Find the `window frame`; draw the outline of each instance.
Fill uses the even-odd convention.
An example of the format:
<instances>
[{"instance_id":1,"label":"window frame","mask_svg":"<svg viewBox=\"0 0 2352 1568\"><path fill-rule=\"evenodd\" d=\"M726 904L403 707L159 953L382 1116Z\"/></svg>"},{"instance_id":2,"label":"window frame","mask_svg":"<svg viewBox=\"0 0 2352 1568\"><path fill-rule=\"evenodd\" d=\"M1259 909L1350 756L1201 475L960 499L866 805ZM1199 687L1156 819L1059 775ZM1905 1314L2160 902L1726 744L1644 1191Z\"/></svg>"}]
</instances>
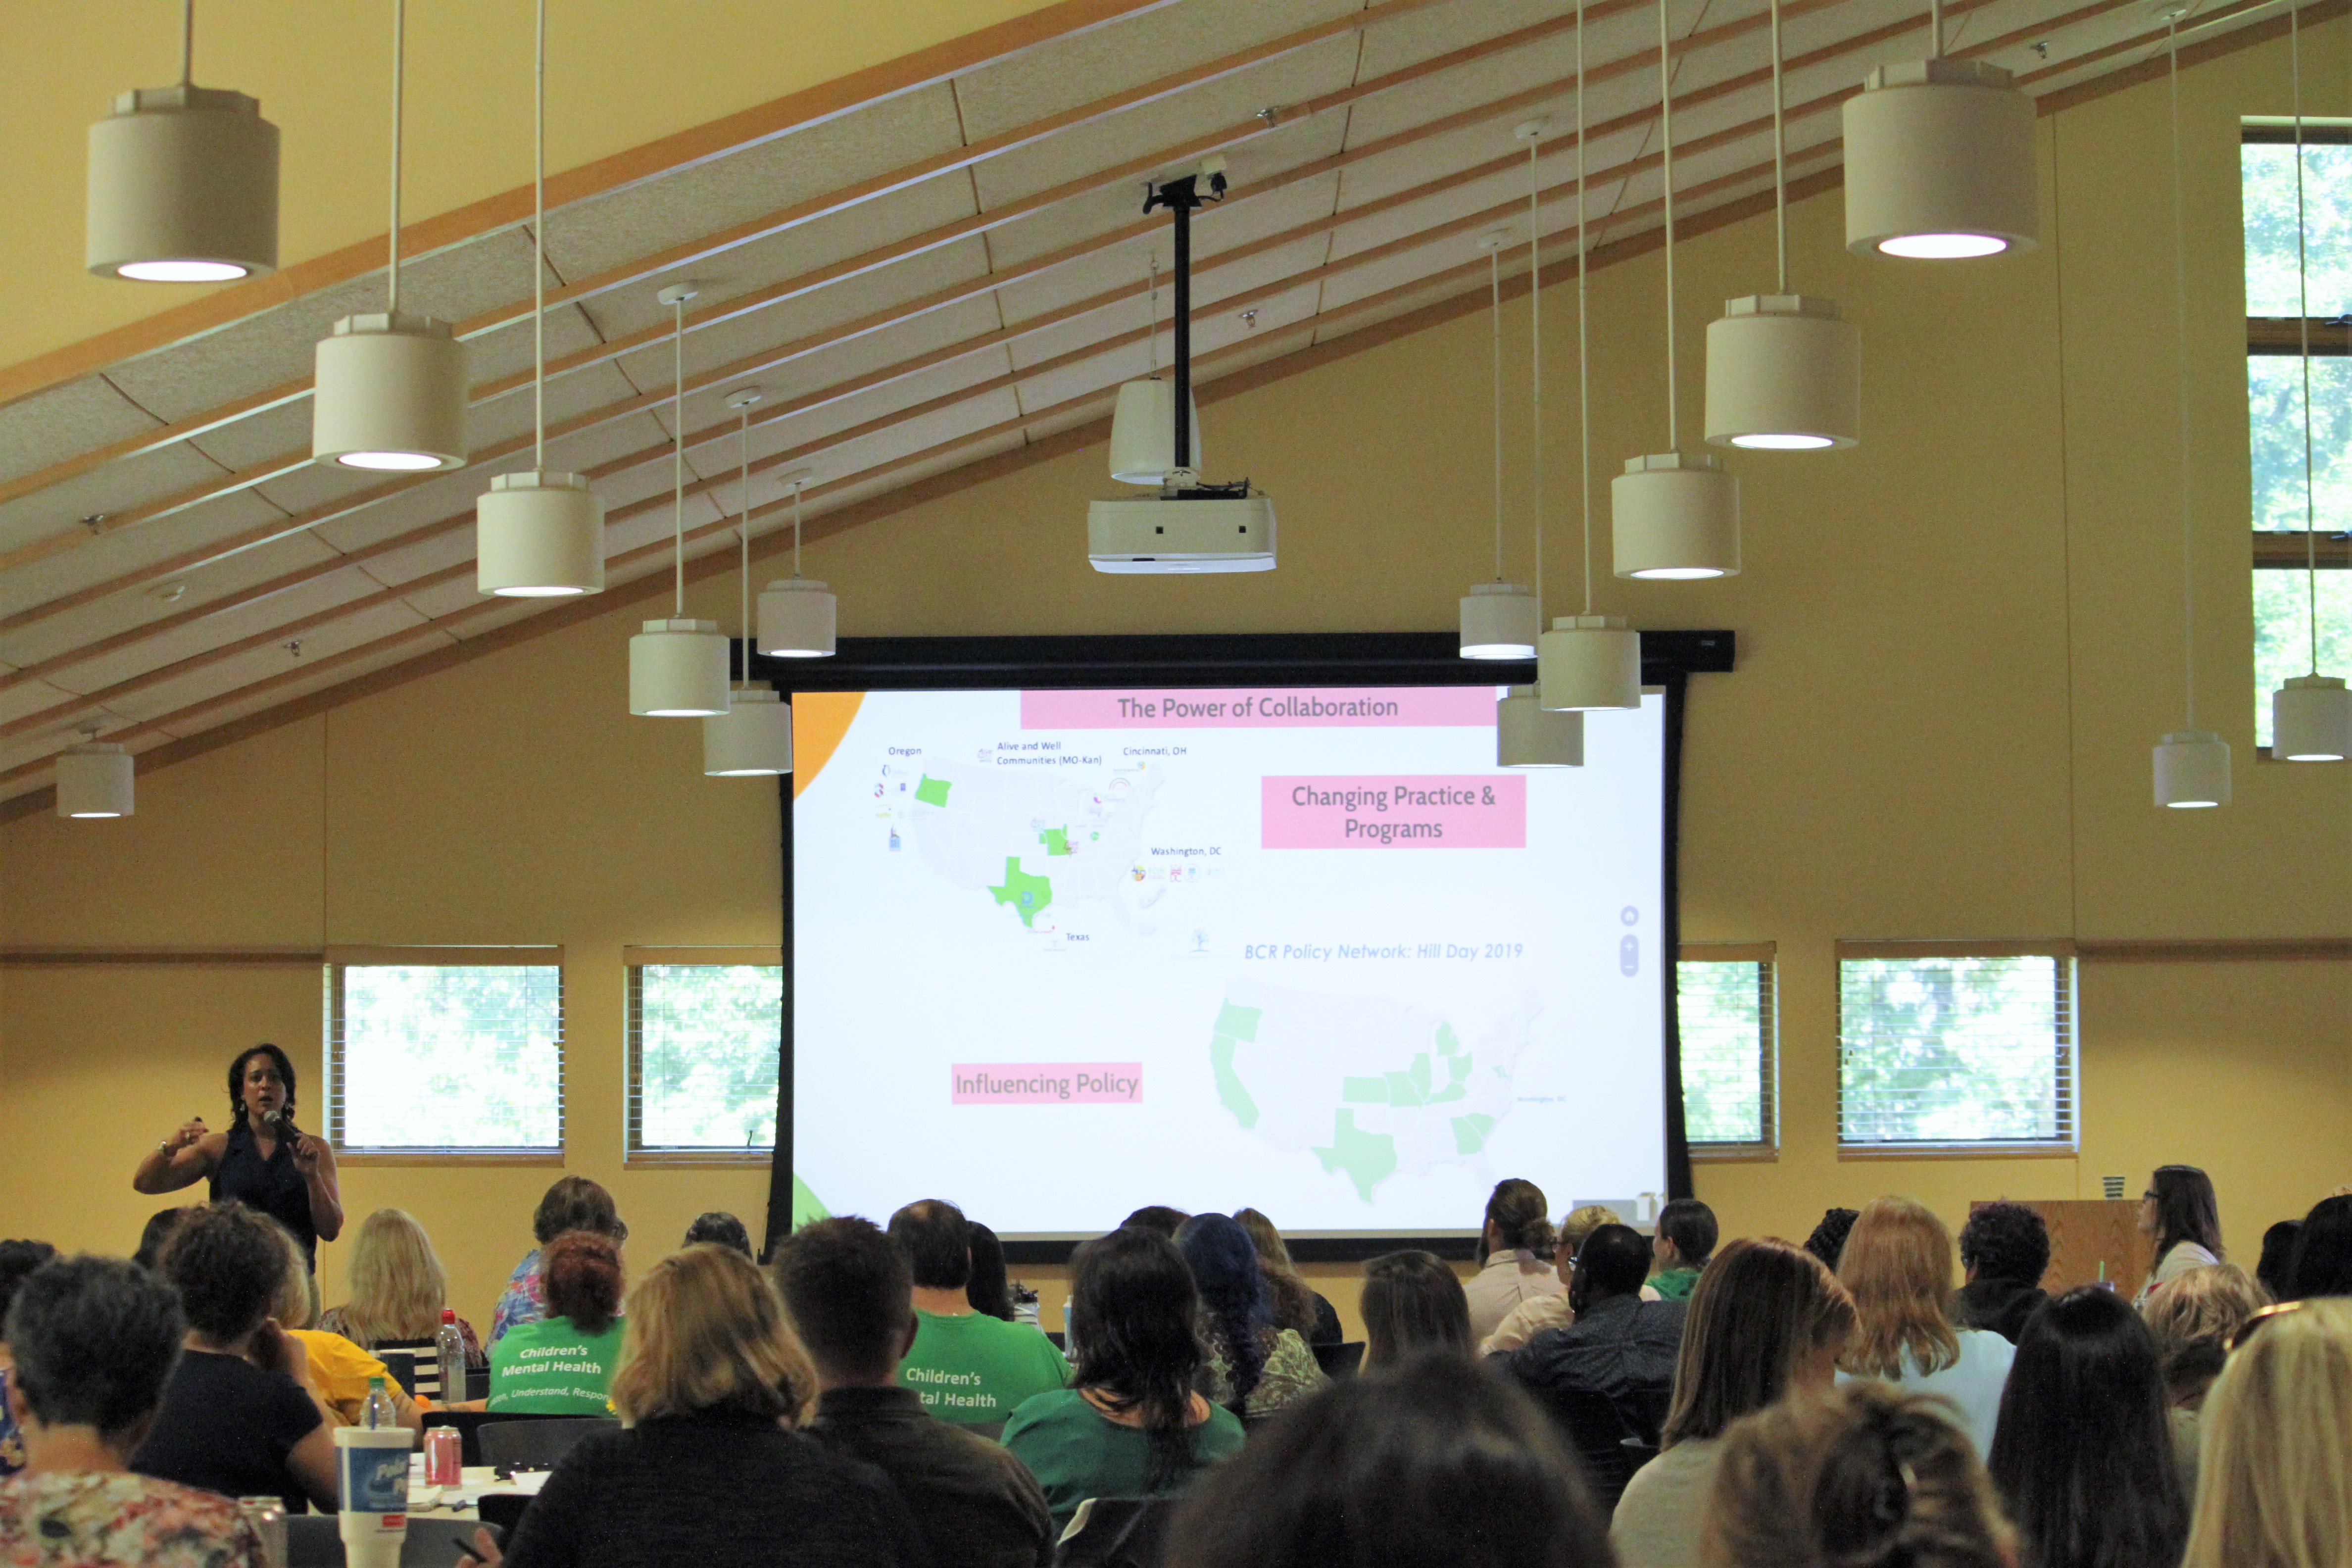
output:
<instances>
[{"instance_id":1,"label":"window frame","mask_svg":"<svg viewBox=\"0 0 2352 1568\"><path fill-rule=\"evenodd\" d=\"M624 949L624 1082L622 1142L624 1167L701 1167L770 1168L775 1161L775 1145L722 1149L648 1147L643 1144L642 971L646 966L783 967L782 944L749 945L672 947L628 947Z\"/></svg>"},{"instance_id":2,"label":"window frame","mask_svg":"<svg viewBox=\"0 0 2352 1568\"><path fill-rule=\"evenodd\" d=\"M1835 948L1836 1137L1838 1159L2036 1158L2079 1159L2083 1139L2082 1030L2078 948L2072 940L1956 942L1841 939ZM2042 957L2054 959L2057 1090L2063 1131L2050 1140L1944 1140L1852 1142L1846 1136L1846 1046L1844 969L1847 963L1913 959L1990 959Z\"/></svg>"},{"instance_id":3,"label":"window frame","mask_svg":"<svg viewBox=\"0 0 2352 1568\"><path fill-rule=\"evenodd\" d=\"M1777 1160L1780 1152L1780 1054L1779 984L1776 942L1685 942L1679 945L1676 959L1676 984L1679 995L1680 967L1687 963L1752 963L1758 966L1759 1020L1758 1045L1759 1055L1759 1139L1752 1141L1711 1141L1685 1135L1686 1149L1692 1161L1719 1163ZM1684 1061L1677 1005L1677 1063ZM1687 1130L1687 1087L1683 1089Z\"/></svg>"},{"instance_id":4,"label":"window frame","mask_svg":"<svg viewBox=\"0 0 2352 1568\"><path fill-rule=\"evenodd\" d=\"M323 966L324 1011L322 1127L339 1165L563 1166L568 1131L567 976L562 945L411 946L331 946L325 950ZM507 1147L449 1145L352 1145L346 1139L346 1093L344 972L351 967L552 967L557 973L555 1050L557 1062L555 1144Z\"/></svg>"}]
</instances>

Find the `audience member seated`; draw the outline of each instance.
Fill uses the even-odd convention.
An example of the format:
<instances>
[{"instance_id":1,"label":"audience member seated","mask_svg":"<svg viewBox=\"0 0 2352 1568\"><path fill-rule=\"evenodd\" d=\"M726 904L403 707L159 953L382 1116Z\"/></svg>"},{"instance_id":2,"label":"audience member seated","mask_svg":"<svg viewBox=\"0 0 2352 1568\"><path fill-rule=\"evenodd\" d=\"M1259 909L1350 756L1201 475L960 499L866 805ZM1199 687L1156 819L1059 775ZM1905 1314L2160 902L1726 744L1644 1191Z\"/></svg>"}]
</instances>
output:
<instances>
[{"instance_id":1,"label":"audience member seated","mask_svg":"<svg viewBox=\"0 0 2352 1568\"><path fill-rule=\"evenodd\" d=\"M1661 1208L1652 1249L1657 1270L1650 1284L1661 1300L1687 1300L1717 1244L1718 1222L1710 1206L1696 1199L1675 1199Z\"/></svg>"},{"instance_id":2,"label":"audience member seated","mask_svg":"<svg viewBox=\"0 0 2352 1568\"><path fill-rule=\"evenodd\" d=\"M1034 1326L1007 1321L974 1310L967 1292L971 1263L968 1222L959 1207L942 1201L927 1200L904 1206L890 1218L887 1235L908 1256L919 1332L899 1370L900 1382L916 1392L932 1416L961 1425L998 1426L1034 1394L1063 1388L1069 1381L1069 1364L1052 1342Z\"/></svg>"},{"instance_id":3,"label":"audience member seated","mask_svg":"<svg viewBox=\"0 0 2352 1568\"><path fill-rule=\"evenodd\" d=\"M1122 1221L1120 1228L1143 1228L1152 1230L1172 1241L1177 1229L1190 1215L1185 1212L1165 1205L1153 1205L1138 1208Z\"/></svg>"},{"instance_id":4,"label":"audience member seated","mask_svg":"<svg viewBox=\"0 0 2352 1568\"><path fill-rule=\"evenodd\" d=\"M2325 1300L2268 1308L2243 1327L2205 1406L2200 1477L2184 1568L2316 1568L2352 1562L2352 1300Z\"/></svg>"},{"instance_id":5,"label":"audience member seated","mask_svg":"<svg viewBox=\"0 0 2352 1568\"><path fill-rule=\"evenodd\" d=\"M1326 1380L1312 1351L1296 1330L1275 1325L1255 1247L1238 1221L1220 1214L1195 1215L1180 1228L1175 1241L1192 1274L1204 1308L1202 1328L1209 1354L1200 1391L1245 1420L1262 1419L1319 1388Z\"/></svg>"},{"instance_id":6,"label":"audience member seated","mask_svg":"<svg viewBox=\"0 0 2352 1568\"><path fill-rule=\"evenodd\" d=\"M1838 1275L1854 1300L1858 1326L1841 1362L1840 1383L1855 1378L1878 1379L1948 1398L1958 1408L1963 1426L1980 1456L1990 1452L1996 1433L2001 1392L2016 1347L1991 1331L1956 1328L1946 1309L1952 1291L1953 1244L1949 1231L1933 1212L1911 1199L1892 1196L1876 1199L1862 1210L1846 1241Z\"/></svg>"},{"instance_id":7,"label":"audience member seated","mask_svg":"<svg viewBox=\"0 0 2352 1568\"><path fill-rule=\"evenodd\" d=\"M1465 1289L1452 1268L1431 1252L1406 1249L1375 1258L1366 1263L1359 1311L1368 1330L1364 1366L1391 1365L1421 1352L1442 1351L1469 1360L1475 1352Z\"/></svg>"},{"instance_id":8,"label":"audience member seated","mask_svg":"<svg viewBox=\"0 0 2352 1568\"><path fill-rule=\"evenodd\" d=\"M1479 1270L1465 1286L1474 1345L1494 1332L1515 1309L1531 1299L1560 1293L1564 1288L1551 1263L1556 1241L1549 1217L1548 1199L1534 1183L1511 1177L1496 1184L1486 1207L1478 1250Z\"/></svg>"},{"instance_id":9,"label":"audience member seated","mask_svg":"<svg viewBox=\"0 0 2352 1568\"><path fill-rule=\"evenodd\" d=\"M234 1497L278 1495L289 1512L303 1512L313 1500L325 1511L337 1507L337 1482L331 1431L333 1416L310 1382L305 1348L268 1318L288 1274L289 1252L282 1228L268 1217L233 1201L190 1209L158 1263L161 1278L178 1291L187 1325L184 1350L165 1385L160 1412L131 1465L141 1474Z\"/></svg>"},{"instance_id":10,"label":"audience member seated","mask_svg":"<svg viewBox=\"0 0 2352 1568\"><path fill-rule=\"evenodd\" d=\"M1578 1254L1570 1291L1577 1320L1567 1328L1544 1331L1502 1362L1508 1371L1560 1423L1587 1465L1604 1511L1613 1507L1633 1466L1621 1440L1630 1435L1654 1443L1672 1393L1687 1305L1681 1301L1643 1301L1639 1294L1651 1256L1648 1243L1627 1226L1602 1226L1588 1237Z\"/></svg>"},{"instance_id":11,"label":"audience member seated","mask_svg":"<svg viewBox=\"0 0 2352 1568\"><path fill-rule=\"evenodd\" d=\"M2299 1300L2352 1295L2352 1194L2326 1197L2311 1210L2300 1226L2290 1264L2286 1299Z\"/></svg>"},{"instance_id":12,"label":"audience member seated","mask_svg":"<svg viewBox=\"0 0 2352 1568\"><path fill-rule=\"evenodd\" d=\"M2167 1423L2164 1382L2154 1340L2137 1313L2111 1289L2092 1284L2046 1301L2027 1321L2006 1386L1988 1469L2020 1537L2020 1561L2035 1568L2176 1568L2187 1537L2188 1513Z\"/></svg>"},{"instance_id":13,"label":"audience member seated","mask_svg":"<svg viewBox=\"0 0 2352 1568\"><path fill-rule=\"evenodd\" d=\"M1329 1388L1303 1402L1202 1483L1172 1521L1164 1568L1318 1568L1372 1563L1384 1568L1610 1568L1612 1559L1600 1519L1574 1463L1539 1412L1507 1382L1454 1355L1430 1355Z\"/></svg>"},{"instance_id":14,"label":"audience member seated","mask_svg":"<svg viewBox=\"0 0 2352 1568\"><path fill-rule=\"evenodd\" d=\"M2286 1299L2294 1249L2301 1229L2301 1220L2282 1220L2272 1225L2264 1233L2260 1258L2255 1272L2257 1280L2274 1300Z\"/></svg>"},{"instance_id":15,"label":"audience member seated","mask_svg":"<svg viewBox=\"0 0 2352 1568\"><path fill-rule=\"evenodd\" d=\"M337 1426L362 1425L366 1401L375 1380L383 1379L398 1424L421 1434L424 1415L416 1402L394 1380L383 1362L345 1337L307 1326L312 1308L310 1274L301 1264L299 1247L289 1232L287 1237L290 1262L270 1308L271 1321L303 1347L310 1383Z\"/></svg>"},{"instance_id":16,"label":"audience member seated","mask_svg":"<svg viewBox=\"0 0 2352 1568\"><path fill-rule=\"evenodd\" d=\"M1341 1343L1345 1336L1334 1304L1310 1286L1297 1269L1278 1228L1270 1218L1253 1207L1236 1210L1234 1216L1249 1234L1266 1280L1276 1323L1296 1331L1311 1345Z\"/></svg>"},{"instance_id":17,"label":"audience member seated","mask_svg":"<svg viewBox=\"0 0 2352 1568\"><path fill-rule=\"evenodd\" d=\"M974 1311L1008 1322L1018 1321L1005 1254L1001 1240L990 1226L976 1221L967 1221L967 1234L971 1260L971 1270L965 1288L965 1297Z\"/></svg>"},{"instance_id":18,"label":"audience member seated","mask_svg":"<svg viewBox=\"0 0 2352 1568\"><path fill-rule=\"evenodd\" d=\"M502 1559L509 1568L642 1568L654 1563L713 1568L921 1568L929 1562L922 1540L896 1489L874 1468L843 1458L795 1428L816 1397L815 1372L785 1321L778 1294L749 1259L727 1247L698 1244L664 1259L648 1270L628 1299L626 1347L611 1392L624 1425L585 1437L559 1463L516 1527ZM481 1531L473 1550L496 1568L500 1550Z\"/></svg>"},{"instance_id":19,"label":"audience member seated","mask_svg":"<svg viewBox=\"0 0 2352 1568\"><path fill-rule=\"evenodd\" d=\"M589 1231L607 1237L616 1248L626 1242L627 1229L608 1190L585 1177L567 1176L558 1180L546 1191L534 1215L533 1230L537 1245L520 1261L494 1309L491 1344L495 1345L513 1327L546 1317L547 1308L541 1276L542 1251L559 1236L574 1231Z\"/></svg>"},{"instance_id":20,"label":"audience member seated","mask_svg":"<svg viewBox=\"0 0 2352 1568\"><path fill-rule=\"evenodd\" d=\"M1016 1409L1002 1433L1005 1448L1029 1468L1044 1489L1057 1533L1085 1500L1169 1496L1186 1491L1198 1471L1241 1450L1244 1432L1237 1417L1194 1391L1205 1358L1196 1331L1201 1304L1190 1272L1173 1242L1153 1230L1123 1228L1080 1247L1071 1258L1073 1329L1079 1350L1073 1387L1037 1394Z\"/></svg>"},{"instance_id":21,"label":"audience member seated","mask_svg":"<svg viewBox=\"0 0 2352 1568\"><path fill-rule=\"evenodd\" d=\"M1044 1568L1053 1558L1054 1528L1043 1491L1026 1469L996 1443L929 1416L916 1393L897 1384L897 1366L917 1333L907 1255L878 1227L860 1217L836 1217L807 1224L776 1247L772 1270L788 1316L814 1364L821 1396L808 1433L841 1455L873 1465L892 1480L929 1545L933 1568Z\"/></svg>"},{"instance_id":22,"label":"audience member seated","mask_svg":"<svg viewBox=\"0 0 2352 1568\"><path fill-rule=\"evenodd\" d=\"M349 1263L349 1300L322 1313L318 1328L341 1336L371 1353L384 1347L412 1350L437 1381L436 1338L448 1296L446 1274L422 1225L403 1210L386 1207L369 1214L355 1234ZM456 1321L464 1341L467 1367L487 1367L488 1359L470 1323L461 1316ZM443 1401L463 1401L465 1390L437 1391Z\"/></svg>"},{"instance_id":23,"label":"audience member seated","mask_svg":"<svg viewBox=\"0 0 2352 1568\"><path fill-rule=\"evenodd\" d=\"M2141 1312L2151 1333L2166 1385L2173 1452L2185 1497L2193 1497L2197 1477L2201 1412L2211 1384L2222 1368L2230 1342L2254 1313L2269 1303L2269 1294L2235 1264L2223 1264L2185 1274L2151 1293Z\"/></svg>"},{"instance_id":24,"label":"audience member seated","mask_svg":"<svg viewBox=\"0 0 2352 1568\"><path fill-rule=\"evenodd\" d=\"M139 1243L131 1260L142 1268L152 1269L156 1267L164 1246L180 1223L191 1210L185 1207L175 1207L156 1211L145 1223Z\"/></svg>"},{"instance_id":25,"label":"audience member seated","mask_svg":"<svg viewBox=\"0 0 2352 1568\"><path fill-rule=\"evenodd\" d=\"M1957 1239L1965 1281L1953 1304L1952 1315L1957 1326L1993 1331L2015 1345L2027 1319L2048 1297L2039 1284L2048 1267L2051 1248L2046 1225L2037 1211L2016 1203L1996 1202L1976 1208L1963 1226Z\"/></svg>"},{"instance_id":26,"label":"audience member seated","mask_svg":"<svg viewBox=\"0 0 2352 1568\"><path fill-rule=\"evenodd\" d=\"M607 1237L593 1231L574 1231L556 1237L542 1251L541 1282L548 1316L517 1325L492 1345L486 1410L506 1414L605 1415L614 1411L610 1387L624 1353L624 1274L616 1245Z\"/></svg>"},{"instance_id":27,"label":"audience member seated","mask_svg":"<svg viewBox=\"0 0 2352 1568\"><path fill-rule=\"evenodd\" d=\"M1829 1269L1812 1254L1775 1239L1738 1240L1727 1246L1704 1273L1689 1301L1658 1458L1634 1472L1615 1509L1609 1531L1622 1568L1697 1568L1707 1505L1717 1474L1724 1435L1735 1421L1793 1393L1814 1396L1833 1387L1836 1359L1853 1330L1855 1316L1851 1298Z\"/></svg>"},{"instance_id":28,"label":"audience member seated","mask_svg":"<svg viewBox=\"0 0 2352 1568\"><path fill-rule=\"evenodd\" d=\"M1524 1300L1477 1346L1480 1356L1492 1356L1517 1350L1542 1330L1569 1326L1575 1317L1567 1294L1577 1251L1591 1233L1603 1224L1622 1224L1621 1215L1604 1205L1590 1205L1576 1208L1561 1220L1558 1227L1553 1256L1554 1273L1561 1285L1560 1290ZM1645 1284L1644 1299L1659 1299Z\"/></svg>"},{"instance_id":29,"label":"audience member seated","mask_svg":"<svg viewBox=\"0 0 2352 1568\"><path fill-rule=\"evenodd\" d=\"M1804 1243L1805 1249L1820 1259L1833 1272L1837 1269L1844 1244L1859 1211L1852 1208L1833 1207L1827 1210Z\"/></svg>"},{"instance_id":30,"label":"audience member seated","mask_svg":"<svg viewBox=\"0 0 2352 1568\"><path fill-rule=\"evenodd\" d=\"M747 1227L738 1216L724 1211L708 1211L698 1215L689 1226L681 1243L682 1247L706 1244L723 1246L756 1261Z\"/></svg>"},{"instance_id":31,"label":"audience member seated","mask_svg":"<svg viewBox=\"0 0 2352 1568\"><path fill-rule=\"evenodd\" d=\"M1865 1382L1815 1399L1785 1400L1735 1424L1725 1437L1704 1537L1704 1561L1715 1568L2019 1568L2014 1541L1972 1442L1948 1420L1948 1405L1939 1398Z\"/></svg>"},{"instance_id":32,"label":"audience member seated","mask_svg":"<svg viewBox=\"0 0 2352 1568\"><path fill-rule=\"evenodd\" d=\"M187 1327L173 1288L133 1263L85 1257L51 1263L26 1280L0 1322L16 1362L6 1396L20 1423L29 1459L23 1473L0 1482L0 1563L78 1568L138 1564L152 1568L266 1568L261 1543L233 1500L126 1469L152 1422Z\"/></svg>"},{"instance_id":33,"label":"audience member seated","mask_svg":"<svg viewBox=\"0 0 2352 1568\"><path fill-rule=\"evenodd\" d=\"M2224 1258L2216 1195L2209 1175L2198 1167L2178 1164L2157 1167L2142 1199L2138 1229L2153 1242L2155 1265L2135 1304L2142 1301L2156 1288L2196 1268L2210 1267Z\"/></svg>"},{"instance_id":34,"label":"audience member seated","mask_svg":"<svg viewBox=\"0 0 2352 1568\"><path fill-rule=\"evenodd\" d=\"M18 1288L27 1277L56 1256L49 1243L32 1240L0 1240L0 1477L9 1476L25 1467L25 1452L7 1398L13 1356L6 1339L5 1325L9 1306Z\"/></svg>"}]
</instances>

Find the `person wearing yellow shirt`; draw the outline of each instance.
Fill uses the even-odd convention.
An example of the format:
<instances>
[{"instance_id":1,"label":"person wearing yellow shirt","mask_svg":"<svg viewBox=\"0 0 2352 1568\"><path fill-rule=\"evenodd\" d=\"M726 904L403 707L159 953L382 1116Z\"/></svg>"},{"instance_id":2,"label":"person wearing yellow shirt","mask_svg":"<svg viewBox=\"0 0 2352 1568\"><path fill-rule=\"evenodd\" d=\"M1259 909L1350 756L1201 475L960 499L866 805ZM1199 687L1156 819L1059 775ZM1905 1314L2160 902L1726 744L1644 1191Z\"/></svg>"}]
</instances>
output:
<instances>
[{"instance_id":1,"label":"person wearing yellow shirt","mask_svg":"<svg viewBox=\"0 0 2352 1568\"><path fill-rule=\"evenodd\" d=\"M271 1315L278 1326L303 1347L311 1381L329 1413L342 1426L361 1425L372 1378L384 1378L394 1404L397 1423L414 1433L422 1433L424 1406L403 1391L382 1361L341 1334L310 1329L312 1312L310 1278L299 1247L291 1249L291 1263L273 1304Z\"/></svg>"}]
</instances>

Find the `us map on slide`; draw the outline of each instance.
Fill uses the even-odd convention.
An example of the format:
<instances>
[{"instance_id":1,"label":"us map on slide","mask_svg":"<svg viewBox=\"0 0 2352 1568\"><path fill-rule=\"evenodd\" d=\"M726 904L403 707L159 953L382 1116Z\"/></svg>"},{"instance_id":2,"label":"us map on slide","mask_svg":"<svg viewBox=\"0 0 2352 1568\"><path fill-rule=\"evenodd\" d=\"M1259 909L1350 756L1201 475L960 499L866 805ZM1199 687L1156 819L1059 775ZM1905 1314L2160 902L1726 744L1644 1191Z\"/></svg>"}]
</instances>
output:
<instances>
[{"instance_id":1,"label":"us map on slide","mask_svg":"<svg viewBox=\"0 0 2352 1568\"><path fill-rule=\"evenodd\" d=\"M1506 773L1494 765L1492 687L1151 692L910 692L795 698L803 753L794 805L795 1169L814 1206L876 1214L936 1187L1007 1234L1089 1234L1146 1201L1225 1209L1255 1201L1297 1229L1458 1229L1513 1161L1574 1167L1581 1194L1629 1196L1664 1184L1657 1109L1658 975L1638 955L1656 905L1656 715L1622 714L1621 763L1567 777ZM1620 1063L1624 1116L1589 1120L1594 1065ZM889 1140L853 1112L880 1094L893 1108ZM1042 1151L1075 1182L1023 1170ZM835 741L811 767L809 733Z\"/></svg>"}]
</instances>

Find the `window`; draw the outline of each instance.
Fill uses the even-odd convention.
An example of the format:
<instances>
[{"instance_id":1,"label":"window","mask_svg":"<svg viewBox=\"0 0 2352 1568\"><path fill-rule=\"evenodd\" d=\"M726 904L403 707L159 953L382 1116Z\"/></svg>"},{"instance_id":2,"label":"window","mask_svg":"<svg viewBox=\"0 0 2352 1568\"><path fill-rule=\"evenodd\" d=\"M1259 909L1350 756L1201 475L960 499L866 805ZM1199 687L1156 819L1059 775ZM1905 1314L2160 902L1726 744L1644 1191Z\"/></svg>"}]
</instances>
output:
<instances>
[{"instance_id":1,"label":"window","mask_svg":"<svg viewBox=\"0 0 2352 1568\"><path fill-rule=\"evenodd\" d=\"M1767 1152L1777 1145L1776 1100L1777 1039L1774 948L1768 944L1684 944L1677 967L1677 1002L1681 1072L1686 1136L1695 1154Z\"/></svg>"},{"instance_id":2,"label":"window","mask_svg":"<svg viewBox=\"0 0 2352 1568\"><path fill-rule=\"evenodd\" d=\"M328 1137L340 1151L560 1156L562 1149L562 989L560 949L376 949L330 953Z\"/></svg>"},{"instance_id":3,"label":"window","mask_svg":"<svg viewBox=\"0 0 2352 1568\"><path fill-rule=\"evenodd\" d=\"M782 1015L783 975L778 949L632 949L628 954L627 1155L705 1162L771 1158L775 1142Z\"/></svg>"},{"instance_id":4,"label":"window","mask_svg":"<svg viewBox=\"0 0 2352 1568\"><path fill-rule=\"evenodd\" d=\"M2023 1152L2073 1150L2076 1140L2073 952L2065 944L1958 945L1913 942L1840 942L1840 1143L1846 1152L1941 1146L2003 1146Z\"/></svg>"},{"instance_id":5,"label":"window","mask_svg":"<svg viewBox=\"0 0 2352 1568\"><path fill-rule=\"evenodd\" d=\"M2295 141L2292 123L2250 120L2242 132L2242 197L2245 246L2256 742L2271 743L2271 695L2290 677L2311 671L2314 598L2318 619L2318 669L2338 675L2352 669L2352 461L2344 457L2352 437L2352 125L2305 120L2302 134L2304 285L2298 285ZM2312 409L2310 493L2306 503L2304 405L2306 362ZM2306 564L2317 565L2315 595Z\"/></svg>"}]
</instances>

